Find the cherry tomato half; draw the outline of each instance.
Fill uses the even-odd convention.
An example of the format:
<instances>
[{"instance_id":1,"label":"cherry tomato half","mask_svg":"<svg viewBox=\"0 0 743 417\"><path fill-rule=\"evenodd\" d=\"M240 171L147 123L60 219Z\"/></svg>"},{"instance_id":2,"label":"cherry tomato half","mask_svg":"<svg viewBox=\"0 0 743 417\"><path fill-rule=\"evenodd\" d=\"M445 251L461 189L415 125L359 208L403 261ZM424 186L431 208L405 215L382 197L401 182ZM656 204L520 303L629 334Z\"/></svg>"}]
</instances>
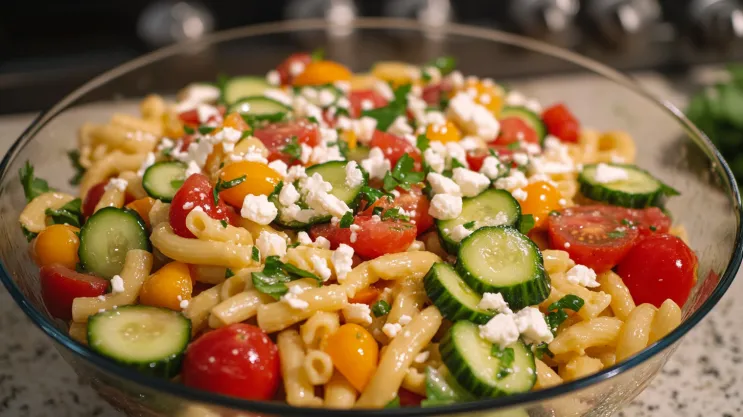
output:
<instances>
[{"instance_id":1,"label":"cherry tomato half","mask_svg":"<svg viewBox=\"0 0 743 417\"><path fill-rule=\"evenodd\" d=\"M679 238L668 234L657 234L646 238L637 243L622 260L618 265L616 271L628 288L636 304L649 303L659 307L666 299L670 299L680 306L684 305L688 298L695 281L695 273L697 266L697 258L693 251Z\"/></svg>"},{"instance_id":2,"label":"cherry tomato half","mask_svg":"<svg viewBox=\"0 0 743 417\"><path fill-rule=\"evenodd\" d=\"M90 275L79 273L60 264L52 264L40 267L40 279L42 298L47 309L52 316L64 320L72 320L72 304L74 299L80 297L96 297L105 294L109 284L108 280Z\"/></svg>"},{"instance_id":3,"label":"cherry tomato half","mask_svg":"<svg viewBox=\"0 0 743 417\"><path fill-rule=\"evenodd\" d=\"M575 262L589 267L600 273L611 269L627 254L634 244L639 234L638 230L623 224L620 219L626 212L625 208L600 205L592 206L579 206L568 208L556 215L550 215L547 224L551 247L567 251Z\"/></svg>"},{"instance_id":4,"label":"cherry tomato half","mask_svg":"<svg viewBox=\"0 0 743 417\"><path fill-rule=\"evenodd\" d=\"M175 234L182 237L189 238L195 237L186 226L186 216L196 207L201 207L206 214L215 219L220 220L229 220L229 213L226 205L220 198L215 206L214 202L213 189L207 177L202 174L193 174L188 178L174 196L170 206L169 217L170 224Z\"/></svg>"},{"instance_id":5,"label":"cherry tomato half","mask_svg":"<svg viewBox=\"0 0 743 417\"><path fill-rule=\"evenodd\" d=\"M358 255L368 259L376 258L385 254L405 251L416 238L416 226L408 222L393 220L377 220L374 216L358 215L353 222L361 228L356 233L355 241L351 242L351 228L342 228L338 225L328 223L314 226L309 230L313 240L320 236L327 238L331 242L331 247L335 248L342 243L351 246Z\"/></svg>"},{"instance_id":6,"label":"cherry tomato half","mask_svg":"<svg viewBox=\"0 0 743 417\"><path fill-rule=\"evenodd\" d=\"M542 115L542 119L546 126L549 133L555 136L564 142L569 142L573 143L577 142L579 137L580 125L578 121L575 117L564 104L557 104L545 110Z\"/></svg>"},{"instance_id":7,"label":"cherry tomato half","mask_svg":"<svg viewBox=\"0 0 743 417\"><path fill-rule=\"evenodd\" d=\"M298 142L313 147L319 145L319 140L318 131L315 125L306 120L299 120L283 122L273 123L256 129L253 135L260 140L269 151L268 160L271 161L280 159L288 164L293 163L299 163L299 161L292 161L291 156L281 151L289 144L293 137L297 137Z\"/></svg>"},{"instance_id":8,"label":"cherry tomato half","mask_svg":"<svg viewBox=\"0 0 743 417\"><path fill-rule=\"evenodd\" d=\"M305 68L312 60L311 55L307 53L301 52L303 53L295 53L286 58L276 69L279 74L281 83L283 85L287 85L291 84L294 78L297 74L291 75L291 69L294 64L298 64Z\"/></svg>"},{"instance_id":9,"label":"cherry tomato half","mask_svg":"<svg viewBox=\"0 0 743 417\"><path fill-rule=\"evenodd\" d=\"M82 209L82 213L85 218L90 217L94 213L96 205L99 203L101 198L105 191L105 187L109 180L105 180L96 184L88 190L85 196L83 203Z\"/></svg>"},{"instance_id":10,"label":"cherry tomato half","mask_svg":"<svg viewBox=\"0 0 743 417\"><path fill-rule=\"evenodd\" d=\"M411 218L411 223L415 223L417 236L427 230L433 225L434 221L433 217L428 213L430 204L428 197L422 192L422 186L412 186L410 190L405 190L401 188L396 189L400 196L391 201L386 197L377 200L375 203L365 210L362 214L372 216L374 207L381 207L386 210L392 208L400 208L409 213L415 213Z\"/></svg>"},{"instance_id":11,"label":"cherry tomato half","mask_svg":"<svg viewBox=\"0 0 743 417\"><path fill-rule=\"evenodd\" d=\"M371 109L375 108L384 107L388 102L387 100L374 90L359 90L350 92L348 99L350 103L349 113L351 117L356 118L360 117L361 113L365 109L363 104L367 103L371 103Z\"/></svg>"},{"instance_id":12,"label":"cherry tomato half","mask_svg":"<svg viewBox=\"0 0 743 417\"><path fill-rule=\"evenodd\" d=\"M500 120L500 132L496 140L491 144L497 147L504 147L514 143L522 142L533 143L539 143L539 138L536 131L524 121L520 118L516 117L507 117Z\"/></svg>"},{"instance_id":13,"label":"cherry tomato half","mask_svg":"<svg viewBox=\"0 0 743 417\"><path fill-rule=\"evenodd\" d=\"M415 160L415 170L420 170L422 158L419 150L409 142L403 138L395 135L377 130L375 131L369 146L372 148L377 147L381 148L385 156L390 162L393 167L404 154L407 154Z\"/></svg>"},{"instance_id":14,"label":"cherry tomato half","mask_svg":"<svg viewBox=\"0 0 743 417\"><path fill-rule=\"evenodd\" d=\"M256 326L237 323L204 334L189 345L184 358L182 374L182 380L185 385L211 392L252 400L271 400L278 389L280 378L280 369L278 349L265 332Z\"/></svg>"},{"instance_id":15,"label":"cherry tomato half","mask_svg":"<svg viewBox=\"0 0 743 417\"><path fill-rule=\"evenodd\" d=\"M364 327L354 323L348 323L343 325L328 338L328 343L324 350L331 357L336 369L359 391L363 391L377 368L379 348L375 339Z\"/></svg>"}]
</instances>

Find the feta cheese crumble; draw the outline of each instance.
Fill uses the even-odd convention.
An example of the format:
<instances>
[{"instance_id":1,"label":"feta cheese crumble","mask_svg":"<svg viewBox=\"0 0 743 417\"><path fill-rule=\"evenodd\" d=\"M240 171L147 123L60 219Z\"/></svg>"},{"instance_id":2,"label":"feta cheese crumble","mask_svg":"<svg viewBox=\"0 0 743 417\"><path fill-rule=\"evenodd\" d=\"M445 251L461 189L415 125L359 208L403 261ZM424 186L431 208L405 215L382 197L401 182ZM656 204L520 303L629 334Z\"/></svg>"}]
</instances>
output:
<instances>
[{"instance_id":1,"label":"feta cheese crumble","mask_svg":"<svg viewBox=\"0 0 743 417\"><path fill-rule=\"evenodd\" d=\"M511 345L517 341L520 334L515 319L515 315L511 314L499 314L495 316L484 325L479 325L479 333L482 338L501 347L506 347Z\"/></svg>"},{"instance_id":2,"label":"feta cheese crumble","mask_svg":"<svg viewBox=\"0 0 743 417\"><path fill-rule=\"evenodd\" d=\"M241 216L254 222L261 225L268 225L275 219L278 214L278 211L275 205L268 200L267 196L263 195L255 195L249 194L245 196L241 210Z\"/></svg>"},{"instance_id":3,"label":"feta cheese crumble","mask_svg":"<svg viewBox=\"0 0 743 417\"><path fill-rule=\"evenodd\" d=\"M184 178L188 178L192 175L196 174L200 174L203 170L197 165L195 161L189 161L184 176L186 177Z\"/></svg>"},{"instance_id":4,"label":"feta cheese crumble","mask_svg":"<svg viewBox=\"0 0 743 417\"><path fill-rule=\"evenodd\" d=\"M603 163L599 163L596 167L596 173L595 178L597 182L602 184L615 182L617 181L628 180L629 176L627 172L624 168L616 167Z\"/></svg>"},{"instance_id":5,"label":"feta cheese crumble","mask_svg":"<svg viewBox=\"0 0 743 417\"><path fill-rule=\"evenodd\" d=\"M462 225L458 225L452 229L449 235L450 238L456 242L460 242L461 241L472 233L473 231L466 228Z\"/></svg>"},{"instance_id":6,"label":"feta cheese crumble","mask_svg":"<svg viewBox=\"0 0 743 417\"><path fill-rule=\"evenodd\" d=\"M268 163L268 167L275 171L282 177L286 177L287 175L287 171L288 167L286 163L279 159L278 159Z\"/></svg>"},{"instance_id":7,"label":"feta cheese crumble","mask_svg":"<svg viewBox=\"0 0 743 417\"><path fill-rule=\"evenodd\" d=\"M505 168L499 160L499 159L493 156L489 156L484 159L479 172L483 174L492 180L494 180L500 176L502 172Z\"/></svg>"},{"instance_id":8,"label":"feta cheese crumble","mask_svg":"<svg viewBox=\"0 0 743 417\"><path fill-rule=\"evenodd\" d=\"M286 183L282 188L279 194L279 201L281 205L286 206L290 206L296 203L300 198L300 194L296 189L293 183Z\"/></svg>"},{"instance_id":9,"label":"feta cheese crumble","mask_svg":"<svg viewBox=\"0 0 743 417\"><path fill-rule=\"evenodd\" d=\"M426 178L430 185L432 190L436 194L448 194L456 196L460 195L461 193L460 185L451 179L443 175L433 172L429 172Z\"/></svg>"},{"instance_id":10,"label":"feta cheese crumble","mask_svg":"<svg viewBox=\"0 0 743 417\"><path fill-rule=\"evenodd\" d=\"M468 169L459 167L460 168L454 168L453 173L453 179L458 185L461 190L461 194L466 197L473 197L479 194L490 186L490 179L485 175L472 171Z\"/></svg>"},{"instance_id":11,"label":"feta cheese crumble","mask_svg":"<svg viewBox=\"0 0 743 417\"><path fill-rule=\"evenodd\" d=\"M398 323L404 326L408 324L412 321L412 318L408 315L401 315L398 321Z\"/></svg>"},{"instance_id":12,"label":"feta cheese crumble","mask_svg":"<svg viewBox=\"0 0 743 417\"><path fill-rule=\"evenodd\" d=\"M266 231L262 231L257 239L255 243L258 248L263 259L267 258L269 256L277 256L281 257L285 255L287 249L286 240L280 235Z\"/></svg>"},{"instance_id":13,"label":"feta cheese crumble","mask_svg":"<svg viewBox=\"0 0 743 417\"><path fill-rule=\"evenodd\" d=\"M127 185L128 187L128 182L126 179L118 178L111 178L108 182L104 187L104 191L108 191L114 189L122 192L126 191Z\"/></svg>"},{"instance_id":14,"label":"feta cheese crumble","mask_svg":"<svg viewBox=\"0 0 743 417\"><path fill-rule=\"evenodd\" d=\"M513 313L504 299L501 293L488 293L484 293L482 298L477 307L484 310L489 310L505 314L511 314Z\"/></svg>"},{"instance_id":15,"label":"feta cheese crumble","mask_svg":"<svg viewBox=\"0 0 743 417\"><path fill-rule=\"evenodd\" d=\"M125 292L124 282L121 276L119 275L114 275L110 281L111 285L111 291L113 294Z\"/></svg>"},{"instance_id":16,"label":"feta cheese crumble","mask_svg":"<svg viewBox=\"0 0 743 417\"><path fill-rule=\"evenodd\" d=\"M402 330L402 326L398 323L386 323L382 328L382 332L388 337L391 339L397 336L398 333Z\"/></svg>"},{"instance_id":17,"label":"feta cheese crumble","mask_svg":"<svg viewBox=\"0 0 743 417\"><path fill-rule=\"evenodd\" d=\"M310 260L312 264L313 269L323 281L327 281L331 277L332 273L331 269L329 267L326 259L317 255L311 255Z\"/></svg>"},{"instance_id":18,"label":"feta cheese crumble","mask_svg":"<svg viewBox=\"0 0 743 417\"><path fill-rule=\"evenodd\" d=\"M147 169L155 163L155 155L153 152L149 152L146 156L137 173L139 175L138 176L142 177Z\"/></svg>"},{"instance_id":19,"label":"feta cheese crumble","mask_svg":"<svg viewBox=\"0 0 743 417\"><path fill-rule=\"evenodd\" d=\"M355 323L364 326L369 326L372 322L371 310L369 305L361 303L349 303L342 309L344 318L345 318L346 322Z\"/></svg>"},{"instance_id":20,"label":"feta cheese crumble","mask_svg":"<svg viewBox=\"0 0 743 417\"><path fill-rule=\"evenodd\" d=\"M458 93L450 100L447 112L450 117L469 134L476 135L486 141L491 142L497 138L500 130L500 124L492 113L488 109L474 101L473 97L465 92Z\"/></svg>"},{"instance_id":21,"label":"feta cheese crumble","mask_svg":"<svg viewBox=\"0 0 743 417\"><path fill-rule=\"evenodd\" d=\"M336 275L338 279L338 282L342 284L345 278L352 268L353 264L353 256L354 252L353 248L345 244L340 244L338 248L333 253L331 256L331 261L335 270Z\"/></svg>"},{"instance_id":22,"label":"feta cheese crumble","mask_svg":"<svg viewBox=\"0 0 743 417\"><path fill-rule=\"evenodd\" d=\"M432 198L429 209L429 214L436 219L445 220L456 218L462 213L462 197L448 194L437 194Z\"/></svg>"},{"instance_id":23,"label":"feta cheese crumble","mask_svg":"<svg viewBox=\"0 0 743 417\"><path fill-rule=\"evenodd\" d=\"M355 161L349 161L346 166L345 171L346 176L345 183L348 187L355 188L362 184L363 180L363 174Z\"/></svg>"},{"instance_id":24,"label":"feta cheese crumble","mask_svg":"<svg viewBox=\"0 0 743 417\"><path fill-rule=\"evenodd\" d=\"M549 327L546 322L543 314L535 307L526 307L515 314L515 323L518 329L518 332L524 337L524 341L529 344L548 343L552 341L554 337Z\"/></svg>"},{"instance_id":25,"label":"feta cheese crumble","mask_svg":"<svg viewBox=\"0 0 743 417\"><path fill-rule=\"evenodd\" d=\"M600 284L596 281L597 275L594 270L583 265L574 265L571 269L567 271L566 278L569 282L585 287L590 288L594 288L599 286Z\"/></svg>"},{"instance_id":26,"label":"feta cheese crumble","mask_svg":"<svg viewBox=\"0 0 743 417\"><path fill-rule=\"evenodd\" d=\"M281 297L281 301L289 305L293 309L301 310L305 310L309 307L309 303L306 301L298 298L298 296L304 292L303 288L297 285L294 285L289 288L288 292Z\"/></svg>"},{"instance_id":27,"label":"feta cheese crumble","mask_svg":"<svg viewBox=\"0 0 743 417\"><path fill-rule=\"evenodd\" d=\"M391 166L390 161L385 158L382 150L378 147L375 147L370 150L369 157L361 161L362 168L368 172L370 179L383 179L387 172L391 171Z\"/></svg>"},{"instance_id":28,"label":"feta cheese crumble","mask_svg":"<svg viewBox=\"0 0 743 417\"><path fill-rule=\"evenodd\" d=\"M517 200L521 201L525 201L528 197L528 193L522 189L518 188L512 191L512 193L513 197Z\"/></svg>"}]
</instances>

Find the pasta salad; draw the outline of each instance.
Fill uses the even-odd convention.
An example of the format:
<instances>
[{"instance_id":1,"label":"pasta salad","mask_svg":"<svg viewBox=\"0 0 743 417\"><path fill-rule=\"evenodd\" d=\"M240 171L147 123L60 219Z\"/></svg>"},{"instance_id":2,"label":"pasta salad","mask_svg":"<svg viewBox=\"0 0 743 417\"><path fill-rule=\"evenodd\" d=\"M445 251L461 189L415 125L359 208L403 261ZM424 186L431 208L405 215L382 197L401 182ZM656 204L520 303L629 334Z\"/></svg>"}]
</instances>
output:
<instances>
[{"instance_id":1,"label":"pasta salad","mask_svg":"<svg viewBox=\"0 0 743 417\"><path fill-rule=\"evenodd\" d=\"M635 145L623 131L598 132L583 127L563 103L547 107L490 79L462 75L448 56L419 66L398 62L378 62L369 73L355 73L319 53L295 53L264 76L240 76L187 86L173 103L153 94L141 101L140 115L114 114L108 123L82 125L77 150L71 151L80 197L52 189L28 163L19 173L28 202L19 219L39 269L42 298L51 316L68 322L70 335L99 354L137 370L203 390L252 400L279 400L295 406L361 408L441 405L539 390L592 374L630 357L669 333L681 320L681 310L696 279L697 258L662 206L666 197L679 193L635 164Z\"/></svg>"}]
</instances>

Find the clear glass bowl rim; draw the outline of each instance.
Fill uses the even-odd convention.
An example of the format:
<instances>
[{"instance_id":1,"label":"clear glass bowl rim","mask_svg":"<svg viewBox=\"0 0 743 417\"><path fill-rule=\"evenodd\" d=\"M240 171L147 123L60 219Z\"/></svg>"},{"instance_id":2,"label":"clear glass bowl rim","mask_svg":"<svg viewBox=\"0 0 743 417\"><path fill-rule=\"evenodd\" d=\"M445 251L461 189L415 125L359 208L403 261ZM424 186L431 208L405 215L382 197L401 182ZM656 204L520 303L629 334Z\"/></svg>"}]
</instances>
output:
<instances>
[{"instance_id":1,"label":"clear glass bowl rim","mask_svg":"<svg viewBox=\"0 0 743 417\"><path fill-rule=\"evenodd\" d=\"M543 390L499 398L432 408L408 408L373 410L362 410L367 416L409 416L438 415L491 410L545 401L583 389L634 368L674 344L706 316L722 297L734 279L743 258L743 230L741 226L741 198L731 170L711 141L672 104L658 99L626 75L598 62L567 50L531 39L490 29L458 24L451 24L438 30L443 34L475 38L518 47L567 61L608 79L654 102L679 123L713 163L718 164L724 173L723 180L732 191L733 206L736 217L735 243L731 261L726 267L717 285L707 300L678 327L664 338L627 360L588 377ZM322 408L293 407L283 403L252 401L197 390L178 383L144 375L95 353L71 339L67 333L60 330L40 311L33 307L10 276L4 264L0 261L0 279L16 302L38 327L57 343L62 345L81 359L105 372L157 391L192 401L244 411L291 416L325 415L333 417L358 415L359 409L337 410ZM324 30L328 23L320 18L269 23L248 26L215 33L198 40L165 47L125 63L94 78L69 94L49 109L38 116L13 144L0 163L0 183L10 174L9 166L16 156L50 120L88 92L130 71L183 52L197 45L203 46L247 37L286 33L305 30ZM360 18L350 25L355 29L393 29L423 32L428 27L413 20L382 18Z\"/></svg>"}]
</instances>

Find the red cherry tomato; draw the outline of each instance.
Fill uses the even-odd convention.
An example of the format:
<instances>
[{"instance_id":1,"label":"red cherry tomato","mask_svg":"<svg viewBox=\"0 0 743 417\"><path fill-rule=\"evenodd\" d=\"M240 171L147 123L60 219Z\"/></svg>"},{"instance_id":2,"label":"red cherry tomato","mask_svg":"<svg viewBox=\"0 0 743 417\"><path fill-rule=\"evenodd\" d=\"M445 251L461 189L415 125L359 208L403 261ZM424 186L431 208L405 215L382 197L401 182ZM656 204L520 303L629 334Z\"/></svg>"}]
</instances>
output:
<instances>
[{"instance_id":1,"label":"red cherry tomato","mask_svg":"<svg viewBox=\"0 0 743 417\"><path fill-rule=\"evenodd\" d=\"M360 90L356 91L352 91L348 97L350 104L349 114L352 118L359 118L363 109L362 102L368 101L372 104L372 108L378 108L387 105L388 101L374 90Z\"/></svg>"},{"instance_id":2,"label":"red cherry tomato","mask_svg":"<svg viewBox=\"0 0 743 417\"><path fill-rule=\"evenodd\" d=\"M600 205L593 206L578 206L565 209L558 215L550 215L547 224L551 246L556 249L567 251L575 262L592 268L598 273L609 270L619 262L633 246L639 234L638 230L623 224L620 219L627 213L625 208Z\"/></svg>"},{"instance_id":3,"label":"red cherry tomato","mask_svg":"<svg viewBox=\"0 0 743 417\"><path fill-rule=\"evenodd\" d=\"M424 397L400 387L398 394L399 399L401 407L419 407Z\"/></svg>"},{"instance_id":4,"label":"red cherry tomato","mask_svg":"<svg viewBox=\"0 0 743 417\"><path fill-rule=\"evenodd\" d=\"M627 209L626 217L620 219L620 221L627 219L638 228L641 237L662 233L667 233L671 225L671 219L662 212L662 210L656 207L649 207L651 208L639 209Z\"/></svg>"},{"instance_id":5,"label":"red cherry tomato","mask_svg":"<svg viewBox=\"0 0 743 417\"><path fill-rule=\"evenodd\" d=\"M85 196L82 208L82 213L85 218L90 217L94 213L96 205L99 203L101 198L105 191L105 187L109 181L107 180L98 183L89 189Z\"/></svg>"},{"instance_id":6,"label":"red cherry tomato","mask_svg":"<svg viewBox=\"0 0 743 417\"><path fill-rule=\"evenodd\" d=\"M190 344L186 352L183 364L182 379L185 385L207 391L252 400L271 400L278 389L280 378L280 367L277 347L263 330L253 325L237 323L207 333Z\"/></svg>"},{"instance_id":7,"label":"red cherry tomato","mask_svg":"<svg viewBox=\"0 0 743 417\"><path fill-rule=\"evenodd\" d=\"M439 107L442 93L447 92L451 89L450 85L443 83L436 84L428 85L423 88L421 98L429 105Z\"/></svg>"},{"instance_id":8,"label":"red cherry tomato","mask_svg":"<svg viewBox=\"0 0 743 417\"><path fill-rule=\"evenodd\" d=\"M408 222L393 220L376 220L373 216L357 215L353 222L361 228L356 233L355 241L351 242L351 228L342 228L338 225L328 223L314 226L310 229L310 234L314 240L320 235L326 238L331 242L331 247L336 248L342 243L351 246L358 255L368 259L376 258L385 254L405 251L416 238L416 226Z\"/></svg>"},{"instance_id":9,"label":"red cherry tomato","mask_svg":"<svg viewBox=\"0 0 743 417\"><path fill-rule=\"evenodd\" d=\"M539 138L535 130L519 117L508 117L500 120L500 132L497 139L491 144L497 148L505 147L513 143L523 142L532 143L539 143Z\"/></svg>"},{"instance_id":10,"label":"red cherry tomato","mask_svg":"<svg viewBox=\"0 0 743 417\"><path fill-rule=\"evenodd\" d=\"M657 234L643 239L633 247L617 266L617 274L621 277L628 288L636 304L649 303L659 307L667 299L671 299L680 306L684 305L688 298L695 281L695 273L697 265L697 258L693 251L679 238L668 234Z\"/></svg>"},{"instance_id":11,"label":"red cherry tomato","mask_svg":"<svg viewBox=\"0 0 743 417\"><path fill-rule=\"evenodd\" d=\"M310 54L302 52L303 53L295 53L286 58L276 69L279 74L282 85L287 85L292 84L293 79L296 75L291 75L291 70L292 64L297 63L301 64L305 66L313 61Z\"/></svg>"},{"instance_id":12,"label":"red cherry tomato","mask_svg":"<svg viewBox=\"0 0 743 417\"><path fill-rule=\"evenodd\" d=\"M400 208L409 213L415 213L411 218L411 223L415 223L417 236L427 230L433 225L434 221L433 217L428 213L430 202L427 197L423 192L421 186L412 186L410 190L405 190L401 188L396 189L401 194L392 201L388 198L381 198L368 208L361 213L371 216L375 207L381 207L385 209L396 208Z\"/></svg>"},{"instance_id":13,"label":"red cherry tomato","mask_svg":"<svg viewBox=\"0 0 743 417\"><path fill-rule=\"evenodd\" d=\"M47 309L52 316L64 320L72 320L72 304L74 299L80 297L96 297L105 294L109 284L108 280L90 275L79 273L60 264L52 264L40 267L40 281L42 298Z\"/></svg>"},{"instance_id":14,"label":"red cherry tomato","mask_svg":"<svg viewBox=\"0 0 743 417\"><path fill-rule=\"evenodd\" d=\"M415 160L415 169L420 171L422 158L418 149L405 139L395 135L377 130L374 131L369 147L380 147L385 156L390 162L393 167L404 154L407 154Z\"/></svg>"},{"instance_id":15,"label":"red cherry tomato","mask_svg":"<svg viewBox=\"0 0 743 417\"><path fill-rule=\"evenodd\" d=\"M541 116L550 134L555 136L562 141L574 143L578 141L579 135L580 125L578 121L575 117L567 108L564 104L557 104L545 110Z\"/></svg>"},{"instance_id":16,"label":"red cherry tomato","mask_svg":"<svg viewBox=\"0 0 743 417\"><path fill-rule=\"evenodd\" d=\"M470 169L476 172L480 170L486 157L490 156L490 152L485 149L477 149L472 151L467 152L466 157L468 165Z\"/></svg>"},{"instance_id":17,"label":"red cherry tomato","mask_svg":"<svg viewBox=\"0 0 743 417\"><path fill-rule=\"evenodd\" d=\"M214 204L213 189L207 177L202 174L194 174L187 178L182 186L176 193L172 200L169 213L170 219L170 224L175 234L182 237L189 238L195 237L186 226L186 216L196 207L201 207L207 215L218 220L229 220L229 212L225 203L220 199L217 205Z\"/></svg>"},{"instance_id":18,"label":"red cherry tomato","mask_svg":"<svg viewBox=\"0 0 743 417\"><path fill-rule=\"evenodd\" d=\"M197 126L211 122L219 122L225 114L226 108L221 105L215 106L219 112L220 116L211 116L207 121L203 122L200 121L199 118L198 110L194 108L190 110L185 111L178 114L179 119L184 123L190 126Z\"/></svg>"},{"instance_id":19,"label":"red cherry tomato","mask_svg":"<svg viewBox=\"0 0 743 417\"><path fill-rule=\"evenodd\" d=\"M303 143L313 147L319 145L319 140L318 131L315 125L306 120L299 120L283 122L273 123L257 129L253 134L256 137L265 145L269 152L268 161L280 159L288 164L291 162L291 157L281 151L296 135L299 143ZM293 162L298 163L298 161Z\"/></svg>"}]
</instances>

